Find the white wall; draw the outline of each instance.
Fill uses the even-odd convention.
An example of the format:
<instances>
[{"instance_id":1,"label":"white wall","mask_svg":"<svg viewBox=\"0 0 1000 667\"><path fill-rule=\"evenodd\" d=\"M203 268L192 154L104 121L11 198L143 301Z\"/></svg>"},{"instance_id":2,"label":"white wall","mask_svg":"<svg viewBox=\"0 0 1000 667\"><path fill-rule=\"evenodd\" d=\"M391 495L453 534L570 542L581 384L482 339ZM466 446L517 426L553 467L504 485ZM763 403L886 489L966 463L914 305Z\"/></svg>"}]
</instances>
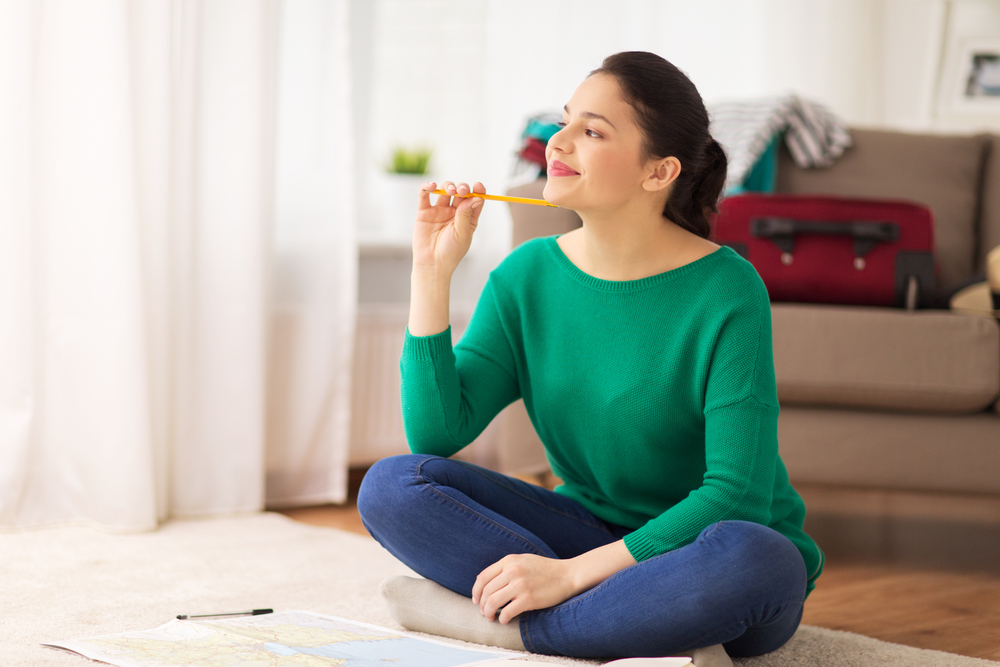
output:
<instances>
[{"instance_id":1,"label":"white wall","mask_svg":"<svg viewBox=\"0 0 1000 667\"><path fill-rule=\"evenodd\" d=\"M395 142L434 146L434 180L481 180L491 192L502 193L510 184L514 158L527 117L543 111L559 111L582 79L607 55L622 50L650 50L668 59L690 75L707 103L791 92L826 105L852 126L969 133L979 127L1000 126L1000 117L943 119L935 113L941 52L957 34L973 30L1000 35L1000 2L982 0L619 0L611 4L604 0L356 0L370 33L355 40L370 54L369 70L356 76L366 106L359 168L368 202L363 208L369 224L377 215L379 167ZM487 204L464 268L471 278L454 285L453 300L474 302L488 273L509 251L510 222L507 205Z\"/></svg>"},{"instance_id":2,"label":"white wall","mask_svg":"<svg viewBox=\"0 0 1000 667\"><path fill-rule=\"evenodd\" d=\"M985 113L981 111L955 110L953 102L957 89L961 89L960 81L967 75L966 64L961 61L963 41L968 39L985 40L994 48L1000 43L1000 2L993 0L953 0L947 4L942 23L942 53L940 77L935 94L935 103L931 126L941 131L965 132L980 129L1000 131L1000 108L994 106L994 111Z\"/></svg>"}]
</instances>

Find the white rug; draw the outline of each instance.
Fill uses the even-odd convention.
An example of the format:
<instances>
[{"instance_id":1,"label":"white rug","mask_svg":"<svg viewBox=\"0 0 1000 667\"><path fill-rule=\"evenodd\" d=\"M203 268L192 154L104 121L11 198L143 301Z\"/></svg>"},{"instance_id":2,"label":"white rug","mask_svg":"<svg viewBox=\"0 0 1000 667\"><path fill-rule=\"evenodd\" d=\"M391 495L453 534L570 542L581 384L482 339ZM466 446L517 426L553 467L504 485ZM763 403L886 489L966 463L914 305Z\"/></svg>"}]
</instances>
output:
<instances>
[{"instance_id":1,"label":"white rug","mask_svg":"<svg viewBox=\"0 0 1000 667\"><path fill-rule=\"evenodd\" d=\"M71 654L41 647L39 643L154 628L181 614L215 613L271 606L277 611L303 609L402 630L389 616L376 591L380 581L388 576L412 573L371 539L338 530L304 525L278 514L266 513L220 519L169 522L156 532L140 534L110 534L84 527L50 529L0 535L0 664L6 667L83 666L93 663ZM779 650L762 657L734 660L734 664L752 667L868 667L879 665L906 667L1000 667L1000 663L883 642L856 634L802 625L791 641ZM592 661L529 656L534 660L573 665L600 664Z\"/></svg>"}]
</instances>

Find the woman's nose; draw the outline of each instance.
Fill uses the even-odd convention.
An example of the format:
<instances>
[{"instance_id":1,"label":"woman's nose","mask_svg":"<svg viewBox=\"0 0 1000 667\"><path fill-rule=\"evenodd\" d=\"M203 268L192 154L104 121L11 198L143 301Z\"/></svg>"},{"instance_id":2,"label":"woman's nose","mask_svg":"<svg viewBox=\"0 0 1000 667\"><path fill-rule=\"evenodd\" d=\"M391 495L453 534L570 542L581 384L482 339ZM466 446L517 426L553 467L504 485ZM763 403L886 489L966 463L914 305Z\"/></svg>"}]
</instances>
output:
<instances>
[{"instance_id":1,"label":"woman's nose","mask_svg":"<svg viewBox=\"0 0 1000 667\"><path fill-rule=\"evenodd\" d=\"M564 153L571 152L571 144L564 127L552 135L549 139L547 146L550 150L558 150Z\"/></svg>"}]
</instances>

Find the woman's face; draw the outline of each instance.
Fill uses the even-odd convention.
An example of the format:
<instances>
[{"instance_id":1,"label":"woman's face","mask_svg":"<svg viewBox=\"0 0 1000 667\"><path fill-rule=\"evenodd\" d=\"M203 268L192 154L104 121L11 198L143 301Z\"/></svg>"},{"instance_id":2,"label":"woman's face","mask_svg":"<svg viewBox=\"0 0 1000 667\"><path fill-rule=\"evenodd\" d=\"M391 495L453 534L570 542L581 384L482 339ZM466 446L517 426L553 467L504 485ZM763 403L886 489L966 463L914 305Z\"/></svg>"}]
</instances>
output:
<instances>
[{"instance_id":1,"label":"woman's face","mask_svg":"<svg viewBox=\"0 0 1000 667\"><path fill-rule=\"evenodd\" d=\"M633 109L621 97L617 81L611 75L597 74L587 78L578 87L563 112L562 129L551 137L546 147L547 180L543 193L545 200L563 207L578 211L620 208L638 194L650 195L643 184L656 160L642 161L643 133L633 120Z\"/></svg>"}]
</instances>

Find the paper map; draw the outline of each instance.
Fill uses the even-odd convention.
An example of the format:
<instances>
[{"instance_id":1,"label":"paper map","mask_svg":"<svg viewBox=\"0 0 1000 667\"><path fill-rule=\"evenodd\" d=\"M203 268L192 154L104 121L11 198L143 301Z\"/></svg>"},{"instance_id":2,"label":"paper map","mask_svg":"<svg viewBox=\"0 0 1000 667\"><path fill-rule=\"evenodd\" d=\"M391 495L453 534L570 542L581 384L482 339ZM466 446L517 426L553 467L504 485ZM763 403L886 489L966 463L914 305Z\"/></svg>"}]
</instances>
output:
<instances>
[{"instance_id":1,"label":"paper map","mask_svg":"<svg viewBox=\"0 0 1000 667\"><path fill-rule=\"evenodd\" d=\"M292 611L255 616L193 621L174 620L153 630L130 632L69 641L48 643L43 645L74 652L91 659L123 667L150 667L187 665L205 667L326 667L333 665L352 667L456 667L511 657L511 654L482 652L434 641L409 636L376 626L304 611Z\"/></svg>"}]
</instances>

